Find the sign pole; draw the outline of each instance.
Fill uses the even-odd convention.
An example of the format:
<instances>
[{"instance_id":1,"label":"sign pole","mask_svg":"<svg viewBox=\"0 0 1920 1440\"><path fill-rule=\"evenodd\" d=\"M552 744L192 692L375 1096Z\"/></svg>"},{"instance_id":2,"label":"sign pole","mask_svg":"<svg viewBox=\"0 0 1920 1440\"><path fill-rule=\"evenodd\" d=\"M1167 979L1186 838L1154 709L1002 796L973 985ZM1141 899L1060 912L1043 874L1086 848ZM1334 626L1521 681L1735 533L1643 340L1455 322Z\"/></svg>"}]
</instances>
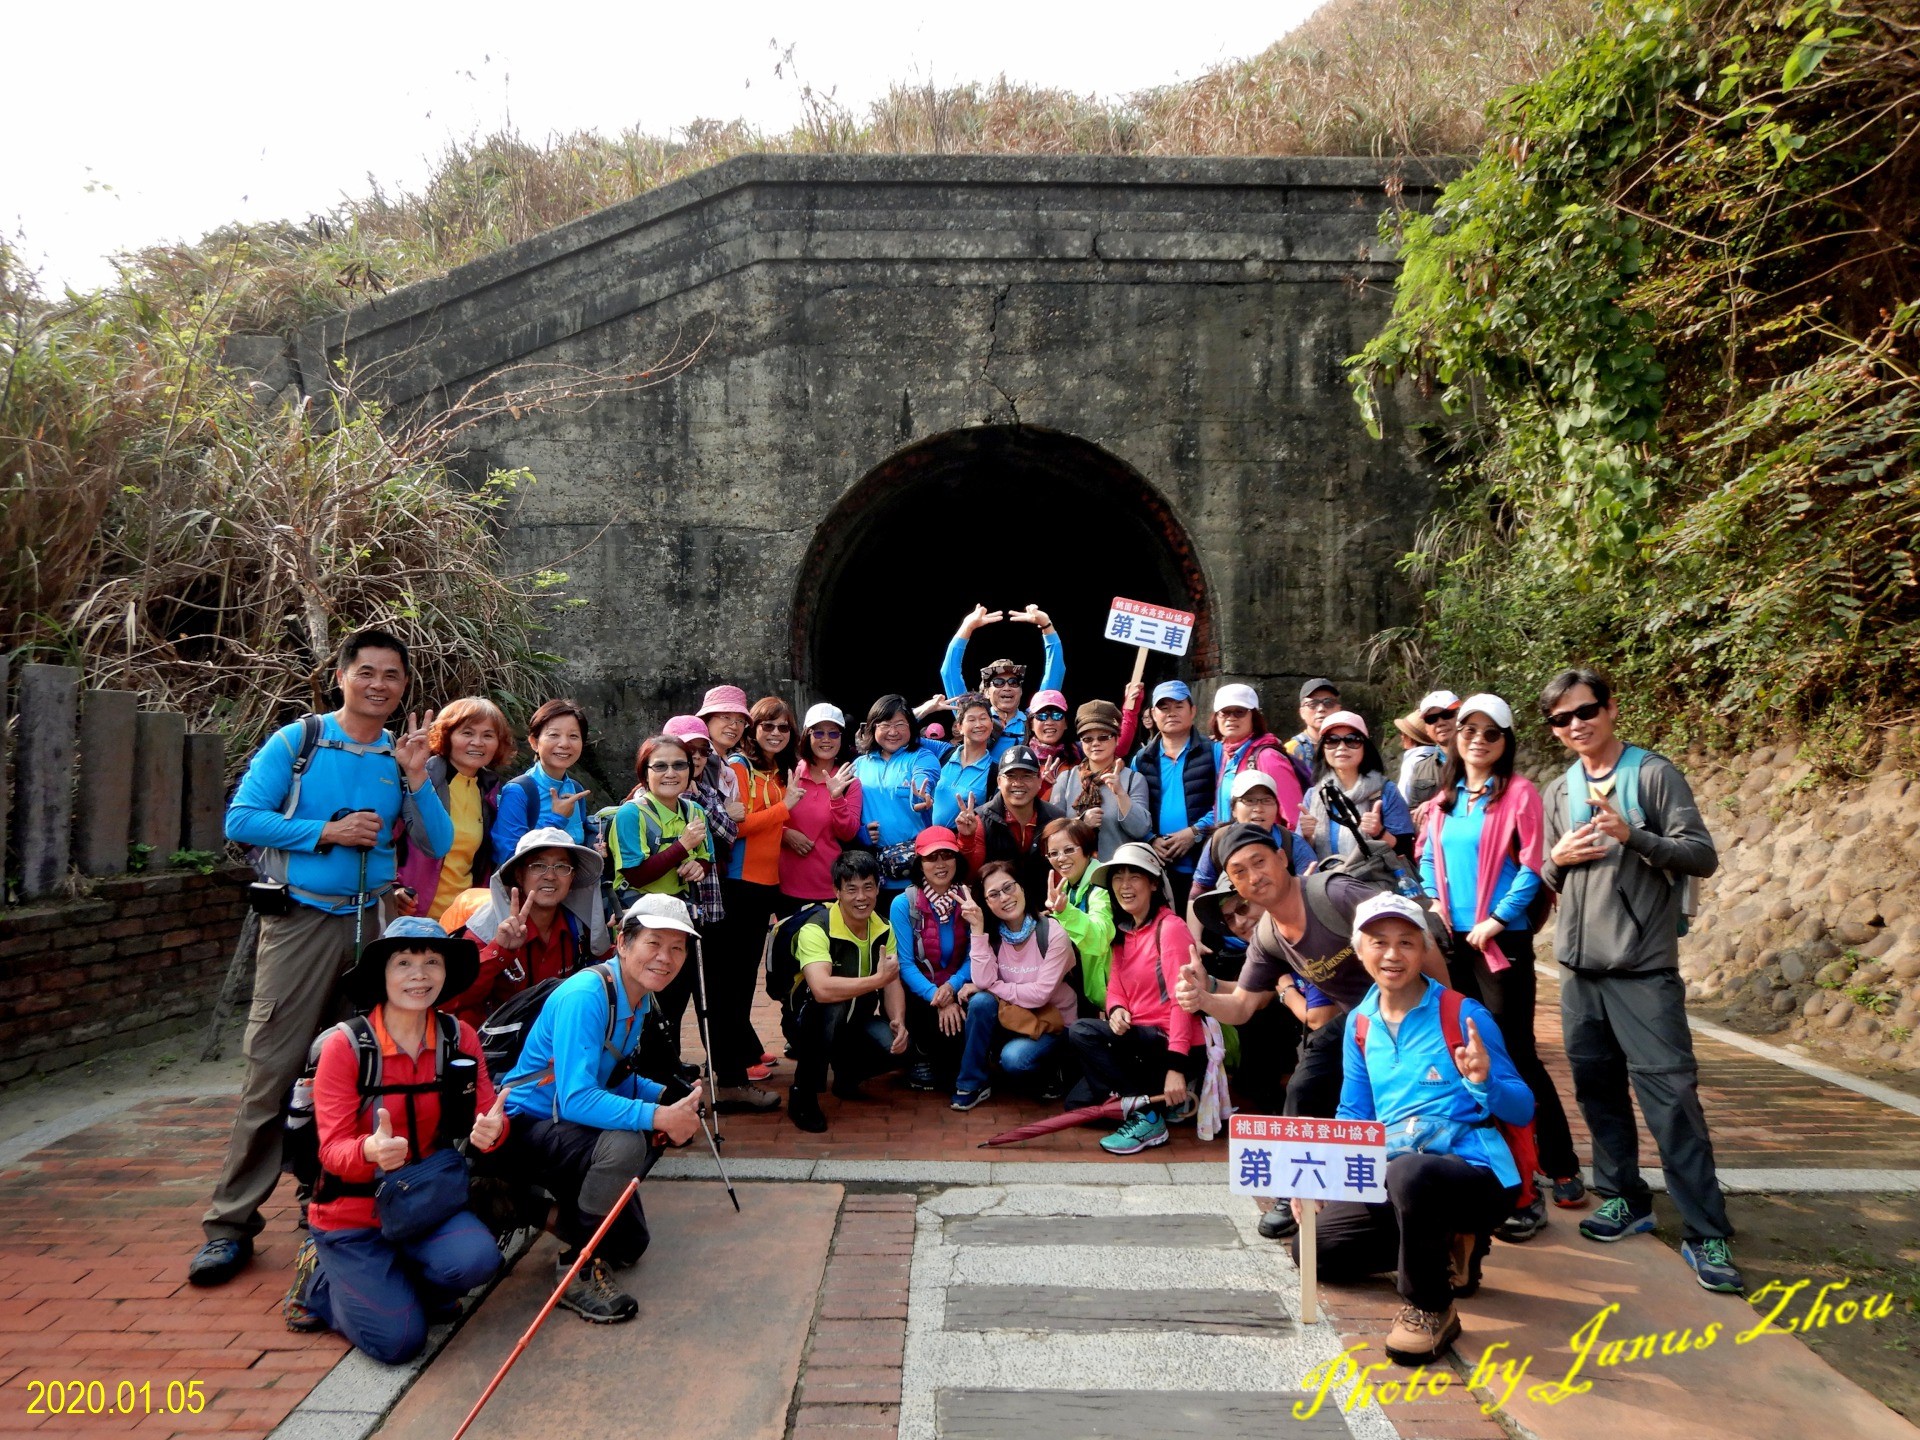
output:
<instances>
[{"instance_id":1,"label":"sign pole","mask_svg":"<svg viewBox=\"0 0 1920 1440\"><path fill-rule=\"evenodd\" d=\"M1131 679L1131 684L1139 684L1142 680L1147 662L1149 651L1146 646L1138 646L1136 650L1136 656Z\"/></svg>"},{"instance_id":2,"label":"sign pole","mask_svg":"<svg viewBox=\"0 0 1920 1440\"><path fill-rule=\"evenodd\" d=\"M1302 1305L1301 1321L1306 1325L1318 1322L1317 1303L1317 1268L1316 1203L1311 1199L1302 1198L1301 1203L1302 1212L1299 1232Z\"/></svg>"}]
</instances>

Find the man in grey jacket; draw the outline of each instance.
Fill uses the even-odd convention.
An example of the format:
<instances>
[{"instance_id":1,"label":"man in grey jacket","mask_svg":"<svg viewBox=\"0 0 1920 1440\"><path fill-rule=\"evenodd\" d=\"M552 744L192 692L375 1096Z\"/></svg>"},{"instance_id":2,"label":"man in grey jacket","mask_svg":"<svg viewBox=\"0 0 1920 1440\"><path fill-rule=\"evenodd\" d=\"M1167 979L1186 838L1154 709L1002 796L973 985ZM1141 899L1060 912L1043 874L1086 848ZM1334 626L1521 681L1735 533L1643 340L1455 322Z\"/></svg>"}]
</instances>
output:
<instances>
[{"instance_id":1,"label":"man in grey jacket","mask_svg":"<svg viewBox=\"0 0 1920 1440\"><path fill-rule=\"evenodd\" d=\"M1727 1246L1732 1233L1716 1174L1678 971L1678 941L1690 877L1705 878L1717 869L1717 853L1684 777L1670 761L1616 738L1617 703L1607 678L1591 670L1568 670L1547 685L1540 700L1548 725L1578 758L1570 770L1547 787L1544 799L1547 857L1542 878L1561 895L1554 953L1560 964L1563 1035L1578 1099L1593 1140L1594 1189L1604 1202L1579 1228L1591 1240L1612 1241L1654 1229L1651 1194L1637 1166L1638 1136L1628 1090L1630 1080L1658 1146L1667 1187L1686 1229L1681 1253L1705 1289L1733 1292L1744 1288Z\"/></svg>"}]
</instances>

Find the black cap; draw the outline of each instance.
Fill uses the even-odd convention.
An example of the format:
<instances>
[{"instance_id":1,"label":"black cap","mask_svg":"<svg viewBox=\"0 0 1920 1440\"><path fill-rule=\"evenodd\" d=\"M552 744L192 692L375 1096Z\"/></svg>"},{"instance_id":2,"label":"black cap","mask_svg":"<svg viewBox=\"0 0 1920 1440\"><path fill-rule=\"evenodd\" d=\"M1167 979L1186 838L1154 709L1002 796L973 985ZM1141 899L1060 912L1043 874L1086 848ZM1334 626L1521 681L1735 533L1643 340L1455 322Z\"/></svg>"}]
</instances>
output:
<instances>
[{"instance_id":1,"label":"black cap","mask_svg":"<svg viewBox=\"0 0 1920 1440\"><path fill-rule=\"evenodd\" d=\"M1015 745L1003 752L997 763L999 771L1003 773L1009 770L1024 769L1040 774L1042 768L1031 749L1023 745Z\"/></svg>"},{"instance_id":2,"label":"black cap","mask_svg":"<svg viewBox=\"0 0 1920 1440\"><path fill-rule=\"evenodd\" d=\"M1301 704L1310 699L1315 692L1322 689L1331 690L1337 699L1340 694L1339 687L1330 679L1323 677L1314 677L1309 679L1302 685L1299 696Z\"/></svg>"},{"instance_id":3,"label":"black cap","mask_svg":"<svg viewBox=\"0 0 1920 1440\"><path fill-rule=\"evenodd\" d=\"M1250 844L1262 844L1277 852L1282 848L1269 828L1242 822L1218 830L1209 845L1218 870L1224 875L1228 859L1232 854Z\"/></svg>"}]
</instances>

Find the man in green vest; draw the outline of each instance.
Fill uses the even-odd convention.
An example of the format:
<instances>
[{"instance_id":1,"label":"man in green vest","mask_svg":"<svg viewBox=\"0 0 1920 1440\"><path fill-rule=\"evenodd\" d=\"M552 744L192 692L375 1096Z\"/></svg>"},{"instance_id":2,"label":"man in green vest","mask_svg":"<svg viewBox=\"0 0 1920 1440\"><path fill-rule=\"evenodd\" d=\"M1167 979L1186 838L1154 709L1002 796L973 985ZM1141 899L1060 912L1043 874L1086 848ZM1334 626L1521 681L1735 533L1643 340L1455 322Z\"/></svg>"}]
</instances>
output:
<instances>
[{"instance_id":1,"label":"man in green vest","mask_svg":"<svg viewBox=\"0 0 1920 1440\"><path fill-rule=\"evenodd\" d=\"M815 1133L826 1131L828 1122L817 1101L830 1064L834 1072L833 1093L843 1099L858 1098L861 1081L899 1065L909 1046L905 994L890 925L875 912L880 895L879 862L866 850L847 849L835 858L829 874L837 897L800 923L792 941L797 965L795 1020L796 1076L789 1097L788 1116L798 1128Z\"/></svg>"}]
</instances>

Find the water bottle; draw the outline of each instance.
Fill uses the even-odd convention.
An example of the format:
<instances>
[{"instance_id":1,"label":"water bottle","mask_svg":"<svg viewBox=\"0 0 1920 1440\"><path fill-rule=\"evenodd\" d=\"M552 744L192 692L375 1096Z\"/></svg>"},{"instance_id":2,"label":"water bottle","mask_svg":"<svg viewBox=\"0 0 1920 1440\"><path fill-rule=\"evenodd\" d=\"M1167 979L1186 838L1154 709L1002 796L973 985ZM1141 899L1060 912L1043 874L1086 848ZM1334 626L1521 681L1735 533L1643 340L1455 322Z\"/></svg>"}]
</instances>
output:
<instances>
[{"instance_id":1,"label":"water bottle","mask_svg":"<svg viewBox=\"0 0 1920 1440\"><path fill-rule=\"evenodd\" d=\"M314 1082L312 1077L304 1076L295 1081L288 1104L285 1126L289 1132L310 1127L314 1122L313 1092Z\"/></svg>"}]
</instances>

